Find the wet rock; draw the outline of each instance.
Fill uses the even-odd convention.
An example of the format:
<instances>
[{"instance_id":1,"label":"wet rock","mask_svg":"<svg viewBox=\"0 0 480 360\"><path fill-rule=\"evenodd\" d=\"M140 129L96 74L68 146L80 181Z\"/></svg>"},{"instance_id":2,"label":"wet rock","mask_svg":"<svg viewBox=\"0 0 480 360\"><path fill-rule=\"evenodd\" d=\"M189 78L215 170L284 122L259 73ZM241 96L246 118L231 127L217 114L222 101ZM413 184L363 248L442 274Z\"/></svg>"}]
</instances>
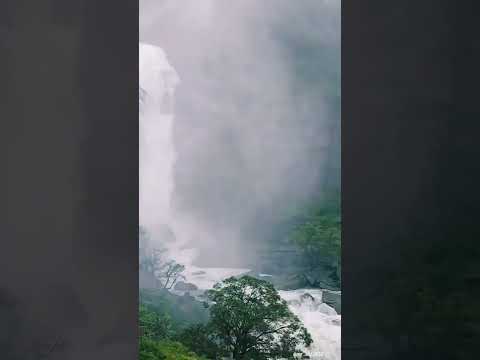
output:
<instances>
[{"instance_id":1,"label":"wet rock","mask_svg":"<svg viewBox=\"0 0 480 360\"><path fill-rule=\"evenodd\" d=\"M309 293L306 293L302 294L300 298L302 302L308 301L315 302L315 298Z\"/></svg>"},{"instance_id":2,"label":"wet rock","mask_svg":"<svg viewBox=\"0 0 480 360\"><path fill-rule=\"evenodd\" d=\"M335 309L325 303L321 303L316 310L324 314L331 316L337 315L337 313Z\"/></svg>"},{"instance_id":3,"label":"wet rock","mask_svg":"<svg viewBox=\"0 0 480 360\"><path fill-rule=\"evenodd\" d=\"M179 291L193 291L198 290L198 287L195 285L194 284L181 281L180 281L176 283L174 287L174 290Z\"/></svg>"},{"instance_id":4,"label":"wet rock","mask_svg":"<svg viewBox=\"0 0 480 360\"><path fill-rule=\"evenodd\" d=\"M335 319L334 319L330 322L334 325L341 326L341 318L337 318Z\"/></svg>"},{"instance_id":5,"label":"wet rock","mask_svg":"<svg viewBox=\"0 0 480 360\"><path fill-rule=\"evenodd\" d=\"M332 307L336 310L336 312L340 314L341 312L341 292L323 291L322 296L322 302Z\"/></svg>"},{"instance_id":6,"label":"wet rock","mask_svg":"<svg viewBox=\"0 0 480 360\"><path fill-rule=\"evenodd\" d=\"M196 276L200 275L205 275L206 273L205 271L201 270L200 271L196 271L191 274Z\"/></svg>"}]
</instances>

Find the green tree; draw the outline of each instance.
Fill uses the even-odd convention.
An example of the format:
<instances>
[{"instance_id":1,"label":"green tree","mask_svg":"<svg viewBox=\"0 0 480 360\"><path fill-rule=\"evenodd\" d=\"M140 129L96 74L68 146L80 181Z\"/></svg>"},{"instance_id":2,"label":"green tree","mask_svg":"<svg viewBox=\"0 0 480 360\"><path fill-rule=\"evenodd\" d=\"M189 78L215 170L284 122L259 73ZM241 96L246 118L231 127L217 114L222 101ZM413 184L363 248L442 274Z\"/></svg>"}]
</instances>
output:
<instances>
[{"instance_id":1,"label":"green tree","mask_svg":"<svg viewBox=\"0 0 480 360\"><path fill-rule=\"evenodd\" d=\"M309 271L314 271L320 268L330 269L333 277L336 281L340 282L341 264L341 222L340 213L332 210L317 210L308 216L305 221L296 227L293 231L290 236L293 242L301 248L305 257L307 266Z\"/></svg>"},{"instance_id":2,"label":"green tree","mask_svg":"<svg viewBox=\"0 0 480 360\"><path fill-rule=\"evenodd\" d=\"M163 340L158 342L141 336L139 343L139 360L208 360L203 357L200 357L180 343L169 340Z\"/></svg>"},{"instance_id":3,"label":"green tree","mask_svg":"<svg viewBox=\"0 0 480 360\"><path fill-rule=\"evenodd\" d=\"M208 360L203 357L201 357L196 354L182 344L174 341L165 340L161 342L160 341L159 346L161 354L163 355L165 360Z\"/></svg>"},{"instance_id":4,"label":"green tree","mask_svg":"<svg viewBox=\"0 0 480 360\"><path fill-rule=\"evenodd\" d=\"M142 337L157 341L163 339L168 338L172 333L172 323L169 317L165 315L159 313L142 304L141 304L139 308L139 324Z\"/></svg>"},{"instance_id":5,"label":"green tree","mask_svg":"<svg viewBox=\"0 0 480 360\"><path fill-rule=\"evenodd\" d=\"M173 324L168 316L158 312L148 306L141 304L139 308L139 325L140 329L139 350L139 360L203 360L204 358L198 356L186 346L178 342L173 340L174 336Z\"/></svg>"},{"instance_id":6,"label":"green tree","mask_svg":"<svg viewBox=\"0 0 480 360\"><path fill-rule=\"evenodd\" d=\"M183 273L185 269L185 266L180 264L173 260L169 260L165 259L164 255L167 251L164 249L153 249L149 252L144 251L140 256L139 265L140 270L153 274L158 280L162 288L169 290L180 280L185 280Z\"/></svg>"},{"instance_id":7,"label":"green tree","mask_svg":"<svg viewBox=\"0 0 480 360\"><path fill-rule=\"evenodd\" d=\"M163 354L162 349L159 342L157 342L144 336L141 336L139 342L139 360L165 360L167 357Z\"/></svg>"},{"instance_id":8,"label":"green tree","mask_svg":"<svg viewBox=\"0 0 480 360\"><path fill-rule=\"evenodd\" d=\"M312 342L311 336L298 318L290 311L286 302L279 295L271 283L248 276L239 279L233 277L215 285L213 289L208 291L207 295L212 304L210 310L211 318L208 325L219 344L225 351L233 354L233 359L250 359L261 360L285 358L292 358L305 355L301 349L302 345L309 346Z\"/></svg>"},{"instance_id":9,"label":"green tree","mask_svg":"<svg viewBox=\"0 0 480 360\"><path fill-rule=\"evenodd\" d=\"M185 266L177 263L173 260L169 260L160 266L156 271L155 275L162 285L163 289L171 289L175 285L178 280L185 280L185 276L182 274L185 269Z\"/></svg>"},{"instance_id":10,"label":"green tree","mask_svg":"<svg viewBox=\"0 0 480 360\"><path fill-rule=\"evenodd\" d=\"M169 317L172 322L172 328L174 332L178 332L179 329L187 327L196 323L204 323L208 322L209 314L203 303L190 296L179 296L163 289L140 289L139 296L139 300L142 305L146 306L151 310Z\"/></svg>"},{"instance_id":11,"label":"green tree","mask_svg":"<svg viewBox=\"0 0 480 360\"><path fill-rule=\"evenodd\" d=\"M177 340L196 353L205 356L210 359L215 359L229 355L222 349L209 327L203 324L195 324L183 329L176 337Z\"/></svg>"}]
</instances>

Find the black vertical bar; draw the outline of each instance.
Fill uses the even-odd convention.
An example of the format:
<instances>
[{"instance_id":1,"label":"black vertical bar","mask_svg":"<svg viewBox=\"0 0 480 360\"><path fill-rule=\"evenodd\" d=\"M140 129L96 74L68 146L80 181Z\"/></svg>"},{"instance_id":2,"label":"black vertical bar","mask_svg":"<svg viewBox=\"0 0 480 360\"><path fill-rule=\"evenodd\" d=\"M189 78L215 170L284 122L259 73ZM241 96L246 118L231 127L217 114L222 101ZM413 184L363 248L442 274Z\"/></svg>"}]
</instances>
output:
<instances>
[{"instance_id":1,"label":"black vertical bar","mask_svg":"<svg viewBox=\"0 0 480 360\"><path fill-rule=\"evenodd\" d=\"M2 84L1 128L4 159L2 175L5 184L2 202L6 209L1 228L2 237L0 288L0 354L2 359L134 359L137 355L137 315L138 279L137 270L138 172L138 2L48 1L35 2L19 0L2 2L0 13L0 33Z\"/></svg>"},{"instance_id":2,"label":"black vertical bar","mask_svg":"<svg viewBox=\"0 0 480 360\"><path fill-rule=\"evenodd\" d=\"M478 149L479 110L477 101L479 42L475 38L475 9L473 2L425 1L384 2L380 1L343 2L342 25L342 149L343 235L342 257L343 271L342 337L343 359L473 359L479 336L477 325L479 320L474 304L478 303L478 260L480 246L478 240L479 184Z\"/></svg>"}]
</instances>

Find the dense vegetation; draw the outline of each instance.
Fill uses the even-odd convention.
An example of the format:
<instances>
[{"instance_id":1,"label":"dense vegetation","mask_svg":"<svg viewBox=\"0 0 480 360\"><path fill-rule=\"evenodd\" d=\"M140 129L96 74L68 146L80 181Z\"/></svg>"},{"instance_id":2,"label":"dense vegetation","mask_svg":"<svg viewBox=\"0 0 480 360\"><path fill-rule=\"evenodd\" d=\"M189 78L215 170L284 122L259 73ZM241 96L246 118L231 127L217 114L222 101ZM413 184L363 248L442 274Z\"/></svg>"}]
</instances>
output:
<instances>
[{"instance_id":1,"label":"dense vegetation","mask_svg":"<svg viewBox=\"0 0 480 360\"><path fill-rule=\"evenodd\" d=\"M155 341L143 336L139 340L139 360L206 360L206 358L197 355L189 350L183 345L181 343L170 340Z\"/></svg>"},{"instance_id":2,"label":"dense vegetation","mask_svg":"<svg viewBox=\"0 0 480 360\"><path fill-rule=\"evenodd\" d=\"M153 251L145 244L149 241L147 232L143 229L139 229L141 243L140 262L140 269L158 280L158 289L140 289L139 319L140 333L140 350L139 355L141 360L182 359L188 360L211 359L220 359L230 356L237 360L244 359L255 360L304 358L303 348L309 346L312 341L311 336L298 318L292 313L271 282L248 276L226 279L205 293L206 302L202 304L187 292L182 297L169 291L179 279L183 279L184 267L168 259L163 251ZM303 283L309 286L320 287L325 285L319 280L327 277L339 286L341 264L340 260L341 234L340 208L338 201L314 202L309 206L290 214L279 228L286 236L289 246L296 248L301 255L300 268L296 268L297 273L301 275Z\"/></svg>"},{"instance_id":3,"label":"dense vegetation","mask_svg":"<svg viewBox=\"0 0 480 360\"><path fill-rule=\"evenodd\" d=\"M301 248L305 261L306 271L303 275L308 285L315 287L321 287L318 276L321 273L328 273L337 286L340 287L341 275L341 221L339 208L335 205L329 204L329 206L320 206L316 205L307 211L300 225L296 226L290 235L290 239Z\"/></svg>"},{"instance_id":4,"label":"dense vegetation","mask_svg":"<svg viewBox=\"0 0 480 360\"><path fill-rule=\"evenodd\" d=\"M314 199L306 205L286 209L285 213L278 220L274 231L271 236L267 246L268 262L263 264L261 271L274 275L277 288L292 289L308 287L340 290L341 286L341 222L340 199L337 193L328 198L319 200Z\"/></svg>"},{"instance_id":5,"label":"dense vegetation","mask_svg":"<svg viewBox=\"0 0 480 360\"><path fill-rule=\"evenodd\" d=\"M140 289L140 303L151 311L161 314L170 319L170 327L172 332L176 332L180 329L187 327L194 324L203 324L207 322L209 317L208 311L203 304L191 296L187 295L181 296L175 295L166 290L158 289Z\"/></svg>"},{"instance_id":6,"label":"dense vegetation","mask_svg":"<svg viewBox=\"0 0 480 360\"><path fill-rule=\"evenodd\" d=\"M139 312L140 340L139 359L144 360L182 359L189 360L215 360L231 356L237 360L244 359L255 360L304 358L303 349L311 344L312 340L310 335L299 319L290 311L287 303L280 297L273 283L248 276L226 279L205 293L206 302L202 303L187 293L181 296L169 291L178 279L183 279L184 267L169 260L163 251L149 251L147 246L141 245L140 268L159 280L157 289L141 289ZM322 279L326 276L339 285L341 264L340 260L341 238L340 210L338 201L314 202L309 206L289 215L281 230L286 234L288 243L297 249L301 255L300 268L296 268L304 283L310 286L323 287ZM148 235L144 229L139 229L141 242L148 242Z\"/></svg>"},{"instance_id":7,"label":"dense vegetation","mask_svg":"<svg viewBox=\"0 0 480 360\"><path fill-rule=\"evenodd\" d=\"M239 279L231 278L215 285L214 289L208 291L207 296L213 303L211 310L211 318L208 325L212 333L217 339L222 349L233 354L233 359L256 359L260 360L284 358L294 358L294 356L304 355L299 347L303 345L309 346L312 341L310 335L297 317L290 311L286 302L279 295L271 283L248 276Z\"/></svg>"},{"instance_id":8,"label":"dense vegetation","mask_svg":"<svg viewBox=\"0 0 480 360\"><path fill-rule=\"evenodd\" d=\"M175 324L172 319L160 310L152 307L141 304L139 310L139 325L140 329L139 352L139 360L199 360L204 359L191 351L182 344L174 339L175 333L175 329L178 328L178 324Z\"/></svg>"},{"instance_id":9,"label":"dense vegetation","mask_svg":"<svg viewBox=\"0 0 480 360\"><path fill-rule=\"evenodd\" d=\"M311 336L297 317L290 311L286 302L282 300L271 283L247 276L238 279L233 277L223 281L207 292L210 314L209 322L189 324L169 315L167 309L163 308L165 300L154 302L150 300L160 295L149 293L150 303L145 302L145 294L141 301L139 312L140 338L140 360L175 359L195 360L200 359L216 359L232 354L233 359L246 359L265 360L269 359L302 357L304 354L301 348L310 345L312 341Z\"/></svg>"}]
</instances>

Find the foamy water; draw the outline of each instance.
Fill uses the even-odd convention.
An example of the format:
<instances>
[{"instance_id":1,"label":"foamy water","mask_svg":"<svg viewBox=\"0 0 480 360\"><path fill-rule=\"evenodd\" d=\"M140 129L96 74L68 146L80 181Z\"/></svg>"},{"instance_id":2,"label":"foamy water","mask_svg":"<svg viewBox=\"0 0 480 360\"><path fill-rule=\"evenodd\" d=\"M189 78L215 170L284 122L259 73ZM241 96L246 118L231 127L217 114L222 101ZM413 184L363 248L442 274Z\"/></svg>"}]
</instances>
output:
<instances>
[{"instance_id":1,"label":"foamy water","mask_svg":"<svg viewBox=\"0 0 480 360\"><path fill-rule=\"evenodd\" d=\"M207 290L212 288L217 283L223 280L233 276L239 276L247 273L251 270L247 269L225 268L207 268L197 267L192 265L187 267L185 273L186 281L195 284L200 290Z\"/></svg>"},{"instance_id":2,"label":"foamy water","mask_svg":"<svg viewBox=\"0 0 480 360\"><path fill-rule=\"evenodd\" d=\"M325 290L319 289L296 289L298 290L279 291L280 296L287 302L290 309L301 320L312 336L313 343L308 349L304 349L307 354L313 360L337 360L341 358L341 315L337 314L334 308L322 302L322 295ZM200 289L196 294L201 294L205 290L212 288L214 284L232 276L240 276L249 272L249 269L227 268L204 268L193 266L188 266L186 270L186 281L195 285Z\"/></svg>"},{"instance_id":3,"label":"foamy water","mask_svg":"<svg viewBox=\"0 0 480 360\"><path fill-rule=\"evenodd\" d=\"M313 342L309 349L306 349L306 353L313 359L317 360L335 360L341 358L341 316L330 306L322 302L322 296L323 290L317 289L297 289L299 290L279 291L282 298L286 300L292 312L296 314L304 324L312 336Z\"/></svg>"}]
</instances>

